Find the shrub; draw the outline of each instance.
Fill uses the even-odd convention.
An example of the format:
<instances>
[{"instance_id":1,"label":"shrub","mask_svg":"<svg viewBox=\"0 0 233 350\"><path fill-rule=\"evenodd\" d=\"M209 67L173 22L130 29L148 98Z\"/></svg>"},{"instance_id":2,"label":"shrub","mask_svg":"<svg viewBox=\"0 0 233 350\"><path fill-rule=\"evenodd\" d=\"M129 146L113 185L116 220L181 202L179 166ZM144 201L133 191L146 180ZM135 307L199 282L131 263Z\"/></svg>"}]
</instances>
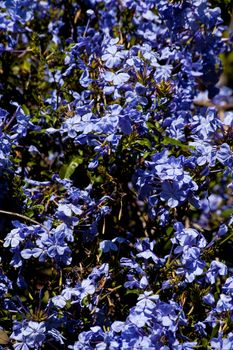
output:
<instances>
[{"instance_id":1,"label":"shrub","mask_svg":"<svg viewBox=\"0 0 233 350\"><path fill-rule=\"evenodd\" d=\"M205 0L122 0L44 1L1 1L1 51L0 166L1 188L0 196L1 254L0 287L1 319L0 344L2 349L26 350L31 349L147 349L232 349L232 331L233 289L232 264L232 187L232 130L233 122L231 90L218 84L222 69L220 55L231 50L231 39L227 36L219 8L212 8Z\"/></svg>"}]
</instances>

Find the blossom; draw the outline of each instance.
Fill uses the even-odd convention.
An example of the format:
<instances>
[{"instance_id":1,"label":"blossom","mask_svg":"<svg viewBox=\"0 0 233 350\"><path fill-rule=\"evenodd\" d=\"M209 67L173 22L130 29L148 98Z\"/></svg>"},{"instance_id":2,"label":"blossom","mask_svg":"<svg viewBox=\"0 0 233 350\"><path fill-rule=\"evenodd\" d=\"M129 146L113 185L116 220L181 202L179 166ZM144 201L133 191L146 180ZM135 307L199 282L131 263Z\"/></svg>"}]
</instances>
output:
<instances>
[{"instance_id":1,"label":"blossom","mask_svg":"<svg viewBox=\"0 0 233 350\"><path fill-rule=\"evenodd\" d=\"M127 73L120 72L114 73L110 71L107 71L105 74L104 79L108 82L112 82L114 86L118 86L127 82L130 78L129 74Z\"/></svg>"},{"instance_id":2,"label":"blossom","mask_svg":"<svg viewBox=\"0 0 233 350\"><path fill-rule=\"evenodd\" d=\"M118 46L116 45L111 45L113 46L108 46L104 51L104 53L101 58L105 63L106 67L109 68L119 67L119 66L126 55L126 51L122 50L123 51L118 51Z\"/></svg>"}]
</instances>

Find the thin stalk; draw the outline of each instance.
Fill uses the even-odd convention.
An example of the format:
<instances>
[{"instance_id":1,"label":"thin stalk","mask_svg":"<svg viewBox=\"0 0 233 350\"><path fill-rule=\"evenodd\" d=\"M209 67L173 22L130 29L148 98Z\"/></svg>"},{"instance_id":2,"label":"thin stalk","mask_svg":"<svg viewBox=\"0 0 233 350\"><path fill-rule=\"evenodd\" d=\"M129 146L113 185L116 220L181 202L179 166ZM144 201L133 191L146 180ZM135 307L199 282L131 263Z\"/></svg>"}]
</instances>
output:
<instances>
[{"instance_id":1,"label":"thin stalk","mask_svg":"<svg viewBox=\"0 0 233 350\"><path fill-rule=\"evenodd\" d=\"M0 214L3 214L16 217L20 218L24 220L40 226L49 233L50 233L46 226L45 226L42 224L33 219L30 218L24 215L18 213L2 210L0 210Z\"/></svg>"}]
</instances>

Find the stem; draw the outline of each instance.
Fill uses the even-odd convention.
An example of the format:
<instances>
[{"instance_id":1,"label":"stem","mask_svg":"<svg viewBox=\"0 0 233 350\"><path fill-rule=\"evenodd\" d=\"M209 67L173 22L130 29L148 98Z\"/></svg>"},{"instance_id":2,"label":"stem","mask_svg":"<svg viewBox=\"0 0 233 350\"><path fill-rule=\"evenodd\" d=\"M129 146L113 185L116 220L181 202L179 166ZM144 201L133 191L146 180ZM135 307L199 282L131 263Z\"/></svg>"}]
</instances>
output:
<instances>
[{"instance_id":1,"label":"stem","mask_svg":"<svg viewBox=\"0 0 233 350\"><path fill-rule=\"evenodd\" d=\"M87 24L83 34L83 37L86 37L87 30L89 29L90 19L90 17L87 22Z\"/></svg>"},{"instance_id":2,"label":"stem","mask_svg":"<svg viewBox=\"0 0 233 350\"><path fill-rule=\"evenodd\" d=\"M231 234L226 237L223 241L219 242L219 245L222 245L223 244L232 237L233 237L233 231Z\"/></svg>"},{"instance_id":3,"label":"stem","mask_svg":"<svg viewBox=\"0 0 233 350\"><path fill-rule=\"evenodd\" d=\"M25 220L26 221L27 221L40 226L49 233L50 233L46 226L45 226L42 224L33 219L30 218L24 215L18 213L2 210L0 210L0 214L6 214L4 215L14 216Z\"/></svg>"},{"instance_id":4,"label":"stem","mask_svg":"<svg viewBox=\"0 0 233 350\"><path fill-rule=\"evenodd\" d=\"M6 131L12 122L15 118L16 116L16 112L15 112L10 119L7 124L3 129L4 133Z\"/></svg>"},{"instance_id":5,"label":"stem","mask_svg":"<svg viewBox=\"0 0 233 350\"><path fill-rule=\"evenodd\" d=\"M108 293L107 293L102 296L100 296L100 300L102 300L107 297L109 296L109 293L110 295L113 291L117 290L123 286L121 285L118 286L114 288L110 288L106 289L108 290Z\"/></svg>"}]
</instances>

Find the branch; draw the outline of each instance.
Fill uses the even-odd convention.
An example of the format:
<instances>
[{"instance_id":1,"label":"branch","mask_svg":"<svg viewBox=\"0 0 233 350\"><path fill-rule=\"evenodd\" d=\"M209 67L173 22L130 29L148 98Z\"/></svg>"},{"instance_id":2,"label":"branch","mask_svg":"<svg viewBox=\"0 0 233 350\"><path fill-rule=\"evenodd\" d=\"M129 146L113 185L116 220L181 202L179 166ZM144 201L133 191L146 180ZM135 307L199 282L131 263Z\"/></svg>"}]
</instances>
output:
<instances>
[{"instance_id":1,"label":"branch","mask_svg":"<svg viewBox=\"0 0 233 350\"><path fill-rule=\"evenodd\" d=\"M16 217L20 218L24 220L40 226L50 234L50 233L47 227L40 223L35 220L21 214L13 212L2 210L0 210L0 214L3 214Z\"/></svg>"}]
</instances>

